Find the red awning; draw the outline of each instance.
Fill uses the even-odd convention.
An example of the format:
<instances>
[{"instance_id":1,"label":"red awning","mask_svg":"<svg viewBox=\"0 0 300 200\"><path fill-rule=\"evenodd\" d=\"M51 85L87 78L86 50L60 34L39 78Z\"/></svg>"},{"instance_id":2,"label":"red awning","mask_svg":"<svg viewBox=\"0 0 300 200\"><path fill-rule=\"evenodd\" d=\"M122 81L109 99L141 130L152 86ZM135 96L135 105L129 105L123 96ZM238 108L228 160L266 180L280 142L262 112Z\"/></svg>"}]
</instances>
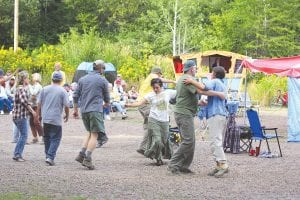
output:
<instances>
[{"instance_id":1,"label":"red awning","mask_svg":"<svg viewBox=\"0 0 300 200\"><path fill-rule=\"evenodd\" d=\"M269 74L275 74L281 76L295 77L296 78L300 77L300 56L296 56L292 57L277 58L271 59L247 59L243 60L242 65L247 68L254 72L263 72Z\"/></svg>"}]
</instances>

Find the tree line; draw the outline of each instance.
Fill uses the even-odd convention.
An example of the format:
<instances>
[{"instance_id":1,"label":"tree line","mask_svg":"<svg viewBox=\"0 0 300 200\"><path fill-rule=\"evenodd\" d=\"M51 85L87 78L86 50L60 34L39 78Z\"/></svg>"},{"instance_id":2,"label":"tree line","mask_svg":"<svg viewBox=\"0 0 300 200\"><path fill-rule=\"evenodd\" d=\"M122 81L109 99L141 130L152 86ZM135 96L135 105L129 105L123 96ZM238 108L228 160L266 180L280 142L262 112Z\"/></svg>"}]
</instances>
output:
<instances>
[{"instance_id":1,"label":"tree line","mask_svg":"<svg viewBox=\"0 0 300 200\"><path fill-rule=\"evenodd\" d=\"M157 55L171 55L190 52L210 50L214 49L231 51L258 58L265 57L274 57L298 55L300 51L300 13L300 0L167 0L88 0L19 0L20 23L19 32L20 47L31 51L45 44L56 45L62 43L60 38L70 34L71 29L83 35L93 30L102 38L108 41L133 48L137 51L146 49ZM14 0L0 0L0 47L7 48L13 46L13 22Z\"/></svg>"}]
</instances>

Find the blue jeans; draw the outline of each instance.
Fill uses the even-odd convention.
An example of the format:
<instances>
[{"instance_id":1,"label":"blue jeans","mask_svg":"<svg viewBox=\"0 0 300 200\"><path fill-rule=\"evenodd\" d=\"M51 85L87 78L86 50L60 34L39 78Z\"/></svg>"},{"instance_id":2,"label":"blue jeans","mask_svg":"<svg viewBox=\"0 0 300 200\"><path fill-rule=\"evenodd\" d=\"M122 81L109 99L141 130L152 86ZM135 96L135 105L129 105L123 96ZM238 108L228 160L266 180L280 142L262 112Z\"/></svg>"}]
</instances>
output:
<instances>
[{"instance_id":1,"label":"blue jeans","mask_svg":"<svg viewBox=\"0 0 300 200\"><path fill-rule=\"evenodd\" d=\"M117 111L121 113L126 112L126 110L122 108L122 106L120 102L112 102L111 105L116 108Z\"/></svg>"},{"instance_id":2,"label":"blue jeans","mask_svg":"<svg viewBox=\"0 0 300 200\"><path fill-rule=\"evenodd\" d=\"M49 158L52 160L55 158L58 147L59 147L62 136L62 126L59 126L45 123L43 124L44 134L44 139L45 149L46 159Z\"/></svg>"},{"instance_id":3,"label":"blue jeans","mask_svg":"<svg viewBox=\"0 0 300 200\"><path fill-rule=\"evenodd\" d=\"M103 107L103 112L105 115L109 115L110 113L110 109L111 109L109 105L108 107L104 108Z\"/></svg>"},{"instance_id":4,"label":"blue jeans","mask_svg":"<svg viewBox=\"0 0 300 200\"><path fill-rule=\"evenodd\" d=\"M0 96L0 111L4 111L4 107L5 105L7 109L10 113L12 110L12 104L11 100L10 100L7 98L1 98Z\"/></svg>"},{"instance_id":5,"label":"blue jeans","mask_svg":"<svg viewBox=\"0 0 300 200\"><path fill-rule=\"evenodd\" d=\"M22 157L23 149L24 151L24 146L25 146L28 135L28 122L27 118L23 118L19 119L15 119L13 120L16 126L20 133L20 135L17 141L17 142L14 153L14 157Z\"/></svg>"}]
</instances>

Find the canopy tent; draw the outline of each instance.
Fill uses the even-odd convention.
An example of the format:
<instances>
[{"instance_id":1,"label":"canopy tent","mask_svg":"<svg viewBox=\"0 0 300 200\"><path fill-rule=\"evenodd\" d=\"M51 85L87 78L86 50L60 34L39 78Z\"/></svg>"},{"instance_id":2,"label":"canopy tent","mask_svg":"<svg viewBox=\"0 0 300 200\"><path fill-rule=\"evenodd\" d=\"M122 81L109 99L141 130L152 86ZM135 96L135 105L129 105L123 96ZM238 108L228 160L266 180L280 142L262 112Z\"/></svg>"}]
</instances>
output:
<instances>
[{"instance_id":1,"label":"canopy tent","mask_svg":"<svg viewBox=\"0 0 300 200\"><path fill-rule=\"evenodd\" d=\"M300 78L300 56L296 56L292 57L281 58L267 59L249 59L243 60L242 65L247 68L254 72L263 72L267 74L275 74L281 76L285 76L297 78Z\"/></svg>"},{"instance_id":2,"label":"canopy tent","mask_svg":"<svg viewBox=\"0 0 300 200\"><path fill-rule=\"evenodd\" d=\"M93 62L84 62L80 63L76 70L74 75L72 83L73 82L78 82L79 79L84 76L89 72L93 71ZM116 80L117 74L115 66L111 63L105 63L105 68L104 75L105 77L109 82L113 84L114 81Z\"/></svg>"},{"instance_id":3,"label":"canopy tent","mask_svg":"<svg viewBox=\"0 0 300 200\"><path fill-rule=\"evenodd\" d=\"M275 74L279 76L288 76L288 97L289 101L288 110L288 142L300 142L300 117L299 119L300 113L300 56L294 56L292 57L279 58L271 59L249 59L243 60L242 65L247 68L253 72L262 72L268 74Z\"/></svg>"}]
</instances>

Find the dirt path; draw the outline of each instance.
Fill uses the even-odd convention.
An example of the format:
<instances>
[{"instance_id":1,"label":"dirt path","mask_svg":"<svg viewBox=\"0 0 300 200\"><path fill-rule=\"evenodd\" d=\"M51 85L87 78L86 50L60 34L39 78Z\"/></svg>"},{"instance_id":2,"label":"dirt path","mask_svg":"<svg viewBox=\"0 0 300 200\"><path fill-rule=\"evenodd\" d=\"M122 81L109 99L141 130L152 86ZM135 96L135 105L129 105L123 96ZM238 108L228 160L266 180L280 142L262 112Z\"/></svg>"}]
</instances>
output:
<instances>
[{"instance_id":1,"label":"dirt path","mask_svg":"<svg viewBox=\"0 0 300 200\"><path fill-rule=\"evenodd\" d=\"M300 143L287 143L285 138L281 141L284 157L271 159L251 157L244 153L240 154L226 154L229 160L230 172L225 177L218 179L206 175L214 164L209 151L209 142L200 140L200 135L197 136L195 156L191 168L196 173L192 175L171 175L167 172L166 165L158 167L150 163L154 163L135 152L142 136L141 118L136 111L130 111L128 120L122 120L118 117L111 121L105 121L109 139L108 143L102 148L96 150L93 155L96 169L92 171L86 169L74 161L81 145L84 133L84 128L81 120L71 119L63 128L63 139L56 157L56 166L51 167L46 165L44 161L43 145L33 144L25 146L24 157L27 161L23 163L17 163L12 160L12 152L16 144L12 144L11 116L5 115L0 115L0 164L0 193L19 192L29 195L41 195L56 199L66 199L70 197L81 197L89 199L220 199L300 199L300 173L299 169L300 163ZM262 120L267 126L276 124L280 129L280 133L286 136L286 110L273 112L262 111ZM272 141L271 148L278 152L276 143ZM240 117L239 122L244 121Z\"/></svg>"}]
</instances>

